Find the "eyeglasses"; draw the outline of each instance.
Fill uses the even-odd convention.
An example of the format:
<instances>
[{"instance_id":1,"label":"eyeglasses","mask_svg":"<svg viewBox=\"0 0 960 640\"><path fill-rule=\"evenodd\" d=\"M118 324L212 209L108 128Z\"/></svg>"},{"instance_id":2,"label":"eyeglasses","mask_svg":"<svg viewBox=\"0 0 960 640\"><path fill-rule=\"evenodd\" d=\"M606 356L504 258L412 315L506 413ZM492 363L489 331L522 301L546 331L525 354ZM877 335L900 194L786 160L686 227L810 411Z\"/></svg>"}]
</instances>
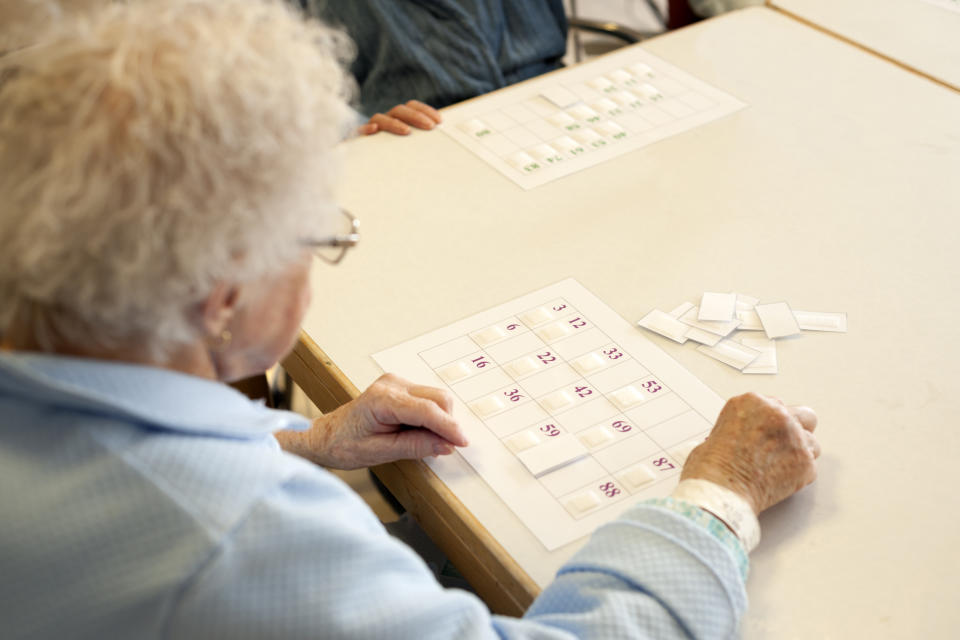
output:
<instances>
[{"instance_id":1,"label":"eyeglasses","mask_svg":"<svg viewBox=\"0 0 960 640\"><path fill-rule=\"evenodd\" d=\"M341 208L340 213L347 218L349 228L342 233L319 239L304 239L300 242L305 246L310 247L315 255L329 264L337 264L344 258L348 249L356 245L360 241L359 228L359 220L346 210Z\"/></svg>"}]
</instances>

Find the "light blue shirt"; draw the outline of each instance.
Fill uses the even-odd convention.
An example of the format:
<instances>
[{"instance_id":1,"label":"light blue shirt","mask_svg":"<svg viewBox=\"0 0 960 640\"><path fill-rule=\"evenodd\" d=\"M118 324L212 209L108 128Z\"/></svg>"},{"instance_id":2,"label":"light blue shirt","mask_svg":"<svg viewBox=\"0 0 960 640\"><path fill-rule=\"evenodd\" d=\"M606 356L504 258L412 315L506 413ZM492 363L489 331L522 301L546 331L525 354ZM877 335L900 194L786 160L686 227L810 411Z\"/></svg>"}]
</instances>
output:
<instances>
[{"instance_id":1,"label":"light blue shirt","mask_svg":"<svg viewBox=\"0 0 960 640\"><path fill-rule=\"evenodd\" d=\"M295 414L267 409L222 384L156 368L46 355L0 353L0 634L5 638L391 638L733 638L746 601L738 555L708 528L666 507L648 504L633 507L620 519L599 529L520 620L491 615L479 598L461 590L443 590L419 556L388 534L367 506L335 476L280 449L271 433L285 428L307 428L307 420Z\"/></svg>"}]
</instances>

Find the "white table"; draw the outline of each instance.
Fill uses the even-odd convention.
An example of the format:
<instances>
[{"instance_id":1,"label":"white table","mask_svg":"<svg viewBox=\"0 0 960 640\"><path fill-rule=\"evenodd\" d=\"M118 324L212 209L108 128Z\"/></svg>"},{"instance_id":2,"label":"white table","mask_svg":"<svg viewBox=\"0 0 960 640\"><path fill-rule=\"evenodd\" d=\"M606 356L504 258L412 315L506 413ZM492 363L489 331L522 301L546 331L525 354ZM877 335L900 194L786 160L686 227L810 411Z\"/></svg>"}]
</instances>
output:
<instances>
[{"instance_id":1,"label":"white table","mask_svg":"<svg viewBox=\"0 0 960 640\"><path fill-rule=\"evenodd\" d=\"M957 332L960 217L960 94L775 12L760 7L731 14L647 42L644 48L751 105L722 120L525 192L437 130L402 138L380 135L348 143L349 166L340 200L362 220L363 242L340 266L316 265L313 300L300 345L288 362L296 380L322 404L342 401L380 375L369 354L572 275L631 322L655 307L667 309L704 291L740 291L771 301L788 300L795 308L849 312L850 333L808 336L780 344L781 373L772 377L747 377L684 346L653 339L724 397L751 389L817 408L824 451L818 483L761 516L764 539L755 553L748 588L752 604L743 624L745 638L951 638L960 626L960 554L956 488L960 482L960 339ZM547 553L479 480L462 487L487 503L473 515L496 517L523 549L511 559L419 462L379 470L497 610L516 611L573 549Z\"/></svg>"},{"instance_id":2,"label":"white table","mask_svg":"<svg viewBox=\"0 0 960 640\"><path fill-rule=\"evenodd\" d=\"M960 13L924 0L768 0L768 4L786 13L848 40L877 54L960 91ZM940 0L948 7L951 0Z\"/></svg>"}]
</instances>

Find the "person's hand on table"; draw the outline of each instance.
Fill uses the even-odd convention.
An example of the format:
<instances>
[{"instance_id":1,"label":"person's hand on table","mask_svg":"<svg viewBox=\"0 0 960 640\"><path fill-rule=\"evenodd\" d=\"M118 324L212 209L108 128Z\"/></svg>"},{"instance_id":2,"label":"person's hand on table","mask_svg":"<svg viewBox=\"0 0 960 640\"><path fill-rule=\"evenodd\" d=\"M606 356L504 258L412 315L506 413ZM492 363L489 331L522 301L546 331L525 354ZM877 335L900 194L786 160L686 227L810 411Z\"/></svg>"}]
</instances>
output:
<instances>
[{"instance_id":1,"label":"person's hand on table","mask_svg":"<svg viewBox=\"0 0 960 640\"><path fill-rule=\"evenodd\" d=\"M411 100L406 103L398 105L392 108L385 114L378 113L373 115L368 122L358 128L358 132L362 135L369 135L382 131L400 135L408 135L411 131L411 126L426 130L432 130L442 120L440 112L427 104L416 100Z\"/></svg>"},{"instance_id":2,"label":"person's hand on table","mask_svg":"<svg viewBox=\"0 0 960 640\"><path fill-rule=\"evenodd\" d=\"M751 506L757 514L791 495L812 482L816 476L816 459L820 454L820 446L813 433L817 423L817 415L808 407L788 407L778 400L749 393L732 399L727 402L707 440L692 451L684 466L681 479L703 479L725 487L741 495Z\"/></svg>"},{"instance_id":3,"label":"person's hand on table","mask_svg":"<svg viewBox=\"0 0 960 640\"><path fill-rule=\"evenodd\" d=\"M354 469L398 460L450 454L458 447L467 446L468 442L452 415L453 401L450 392L437 388L413 384L391 373L382 376L356 399L315 420L307 432L281 432L276 436L286 450L328 467L343 469Z\"/></svg>"}]
</instances>

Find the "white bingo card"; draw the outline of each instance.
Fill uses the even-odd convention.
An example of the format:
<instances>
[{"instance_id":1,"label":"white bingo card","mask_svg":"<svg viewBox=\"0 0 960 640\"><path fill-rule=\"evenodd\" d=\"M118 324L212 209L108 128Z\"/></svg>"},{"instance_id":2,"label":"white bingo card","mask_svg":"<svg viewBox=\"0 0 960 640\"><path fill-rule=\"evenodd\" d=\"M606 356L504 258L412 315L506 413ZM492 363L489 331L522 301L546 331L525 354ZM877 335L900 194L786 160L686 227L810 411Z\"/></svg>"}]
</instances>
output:
<instances>
[{"instance_id":1,"label":"white bingo card","mask_svg":"<svg viewBox=\"0 0 960 640\"><path fill-rule=\"evenodd\" d=\"M373 355L383 369L415 381L449 388L455 396L455 414L472 443L458 452L549 551L585 536L638 500L668 495L676 485L683 462L690 450L707 436L723 404L719 396L576 281L567 279ZM428 462L444 481L443 465ZM469 510L469 497L459 496Z\"/></svg>"},{"instance_id":2,"label":"white bingo card","mask_svg":"<svg viewBox=\"0 0 960 640\"><path fill-rule=\"evenodd\" d=\"M442 130L523 188L529 189L707 123L743 108L744 103L637 47L630 47L563 71L547 75L444 110Z\"/></svg>"}]
</instances>

